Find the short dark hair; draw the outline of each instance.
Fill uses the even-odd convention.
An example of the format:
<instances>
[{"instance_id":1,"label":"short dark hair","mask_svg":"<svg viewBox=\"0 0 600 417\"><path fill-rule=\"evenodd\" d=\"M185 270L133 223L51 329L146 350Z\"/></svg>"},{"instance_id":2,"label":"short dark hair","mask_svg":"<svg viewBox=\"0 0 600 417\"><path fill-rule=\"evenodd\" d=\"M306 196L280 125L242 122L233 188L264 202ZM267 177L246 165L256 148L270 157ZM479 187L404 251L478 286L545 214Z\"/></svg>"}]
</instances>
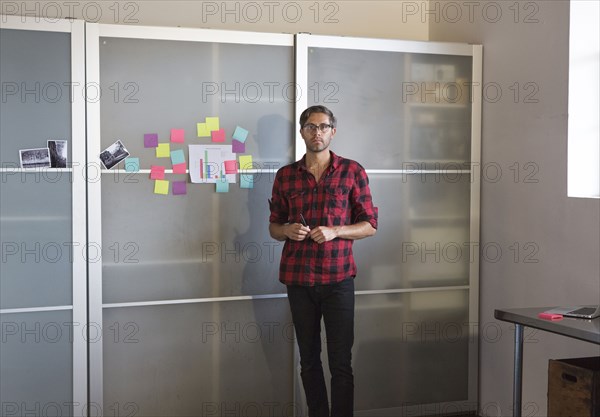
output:
<instances>
[{"instance_id":1,"label":"short dark hair","mask_svg":"<svg viewBox=\"0 0 600 417\"><path fill-rule=\"evenodd\" d=\"M331 125L335 128L337 124L337 120L330 109L324 106L320 105L316 105L309 107L305 110L302 113L299 121L301 129L302 128L311 114L316 113L321 113L325 114L329 117Z\"/></svg>"}]
</instances>

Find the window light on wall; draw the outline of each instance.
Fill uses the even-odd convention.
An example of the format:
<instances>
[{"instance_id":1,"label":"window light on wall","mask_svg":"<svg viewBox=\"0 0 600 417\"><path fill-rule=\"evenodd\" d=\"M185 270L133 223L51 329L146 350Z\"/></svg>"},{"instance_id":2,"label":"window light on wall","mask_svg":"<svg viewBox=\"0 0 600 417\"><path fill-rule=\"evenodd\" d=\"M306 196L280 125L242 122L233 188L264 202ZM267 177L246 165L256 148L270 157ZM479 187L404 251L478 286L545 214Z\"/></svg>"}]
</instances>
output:
<instances>
[{"instance_id":1,"label":"window light on wall","mask_svg":"<svg viewBox=\"0 0 600 417\"><path fill-rule=\"evenodd\" d=\"M585 0L571 0L570 7L569 89L568 120L568 197L577 197L600 198L600 170L599 109L600 49L599 45L600 35L600 2Z\"/></svg>"}]
</instances>

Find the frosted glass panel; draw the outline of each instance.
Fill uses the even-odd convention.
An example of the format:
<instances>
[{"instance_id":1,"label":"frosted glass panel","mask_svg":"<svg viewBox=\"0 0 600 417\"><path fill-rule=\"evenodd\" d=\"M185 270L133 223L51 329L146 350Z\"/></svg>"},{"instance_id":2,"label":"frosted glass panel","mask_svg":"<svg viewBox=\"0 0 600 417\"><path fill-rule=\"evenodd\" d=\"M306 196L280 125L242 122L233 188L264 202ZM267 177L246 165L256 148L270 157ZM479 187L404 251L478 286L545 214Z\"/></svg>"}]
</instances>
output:
<instances>
[{"instance_id":1,"label":"frosted glass panel","mask_svg":"<svg viewBox=\"0 0 600 417\"><path fill-rule=\"evenodd\" d=\"M143 301L154 300L277 293L284 293L286 288L277 280L282 244L273 240L268 233L268 199L271 195L273 174L263 173L255 176L254 190L240 189L238 184L231 184L229 194L216 194L212 184L188 184L188 194L184 196L160 196L153 194L153 183L146 174L124 175L104 174L103 179L103 289L105 302ZM172 174L169 179L178 177Z\"/></svg>"},{"instance_id":2,"label":"frosted glass panel","mask_svg":"<svg viewBox=\"0 0 600 417\"><path fill-rule=\"evenodd\" d=\"M245 149L262 168L277 168L290 161L292 156L294 118L293 47L225 44L198 42L187 42L102 38L100 44L101 114L101 133L103 149L118 139L122 140L128 150L135 156L140 157L142 169L156 163L154 149L143 149L143 133L158 133L160 142L169 142L171 128L185 129L186 144L177 147L187 149L188 144L209 143L211 138L197 138L197 123L204 122L206 117L215 116L220 117L220 127L225 129L228 144L237 124L250 132Z\"/></svg>"},{"instance_id":3,"label":"frosted glass panel","mask_svg":"<svg viewBox=\"0 0 600 417\"><path fill-rule=\"evenodd\" d=\"M358 267L356 286L359 290L376 289L412 288L434 286L468 285L469 264L472 260L468 246L469 238L470 177L468 173L456 174L371 174L369 178L374 201L379 208L379 228L375 237L354 242L354 252Z\"/></svg>"},{"instance_id":4,"label":"frosted glass panel","mask_svg":"<svg viewBox=\"0 0 600 417\"><path fill-rule=\"evenodd\" d=\"M65 172L59 173L58 181L45 181L37 174L28 173L2 174L8 177L0 189L0 210L2 214L0 222L0 236L2 243L2 262L0 266L0 309L41 306L70 305L72 300L72 262L75 256L84 257L85 242L72 242L71 206L71 175Z\"/></svg>"},{"instance_id":5,"label":"frosted glass panel","mask_svg":"<svg viewBox=\"0 0 600 417\"><path fill-rule=\"evenodd\" d=\"M341 155L357 160L367 168L376 169L411 169L415 166L436 169L438 165L468 162L470 158L471 123L470 102L471 57L335 49L331 48L310 48L308 70L308 104L323 104L331 108L338 119L338 131L331 148Z\"/></svg>"},{"instance_id":6,"label":"frosted glass panel","mask_svg":"<svg viewBox=\"0 0 600 417\"><path fill-rule=\"evenodd\" d=\"M6 29L0 29L0 80L2 87L2 98L0 102L0 156L2 167L19 167L19 150L46 147L49 139L71 140L70 93L71 89L70 50L70 34Z\"/></svg>"},{"instance_id":7,"label":"frosted glass panel","mask_svg":"<svg viewBox=\"0 0 600 417\"><path fill-rule=\"evenodd\" d=\"M468 306L468 291L423 292L422 293L356 296L356 339L353 352L355 383L358 394L355 401L356 411L398 407L404 407L408 404L424 404L451 401L467 400L468 354L469 343L477 343L477 338L469 339Z\"/></svg>"},{"instance_id":8,"label":"frosted glass panel","mask_svg":"<svg viewBox=\"0 0 600 417\"><path fill-rule=\"evenodd\" d=\"M0 314L3 341L0 350L0 360L2 367L0 374L0 397L2 401L3 415L73 415L72 406L72 395L73 389L72 342L76 334L80 337L84 326L80 323L73 325L71 311L16 314Z\"/></svg>"},{"instance_id":9,"label":"frosted glass panel","mask_svg":"<svg viewBox=\"0 0 600 417\"><path fill-rule=\"evenodd\" d=\"M292 379L293 365L293 332L287 299L280 299L150 307L104 309L104 401L106 410L116 404L130 404L138 416L180 416L225 415L235 409L246 410L234 415L293 415Z\"/></svg>"},{"instance_id":10,"label":"frosted glass panel","mask_svg":"<svg viewBox=\"0 0 600 417\"><path fill-rule=\"evenodd\" d=\"M71 272L74 245L78 245L80 255L85 242L72 242L71 207L72 176L69 172L38 168L25 172L6 171L1 173L0 202L0 238L2 242L2 262L0 266L0 309L71 304ZM48 140L69 140L69 161L71 132L71 63L70 34L20 30L0 29L0 81L2 85L2 99L0 103L0 161L2 169L20 167L19 149L46 148Z\"/></svg>"}]
</instances>

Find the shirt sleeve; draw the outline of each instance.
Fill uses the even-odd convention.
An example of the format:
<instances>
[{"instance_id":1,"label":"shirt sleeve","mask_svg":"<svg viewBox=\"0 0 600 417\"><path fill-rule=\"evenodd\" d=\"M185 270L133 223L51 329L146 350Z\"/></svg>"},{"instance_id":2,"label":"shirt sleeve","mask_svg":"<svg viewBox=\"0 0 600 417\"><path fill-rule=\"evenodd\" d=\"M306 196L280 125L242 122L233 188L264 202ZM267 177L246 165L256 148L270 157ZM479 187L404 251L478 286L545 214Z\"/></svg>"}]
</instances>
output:
<instances>
[{"instance_id":1,"label":"shirt sleeve","mask_svg":"<svg viewBox=\"0 0 600 417\"><path fill-rule=\"evenodd\" d=\"M372 197L369 185L369 179L363 167L358 164L356 174L351 194L352 214L353 223L357 223L363 221L369 222L376 230L378 226L378 208L373 205Z\"/></svg>"},{"instance_id":2,"label":"shirt sleeve","mask_svg":"<svg viewBox=\"0 0 600 417\"><path fill-rule=\"evenodd\" d=\"M282 189L282 184L283 174L281 170L277 172L273 185L272 194L270 201L269 199L270 213L269 222L272 223L283 224L288 222L289 212L289 208L287 203L287 199L283 196Z\"/></svg>"}]
</instances>

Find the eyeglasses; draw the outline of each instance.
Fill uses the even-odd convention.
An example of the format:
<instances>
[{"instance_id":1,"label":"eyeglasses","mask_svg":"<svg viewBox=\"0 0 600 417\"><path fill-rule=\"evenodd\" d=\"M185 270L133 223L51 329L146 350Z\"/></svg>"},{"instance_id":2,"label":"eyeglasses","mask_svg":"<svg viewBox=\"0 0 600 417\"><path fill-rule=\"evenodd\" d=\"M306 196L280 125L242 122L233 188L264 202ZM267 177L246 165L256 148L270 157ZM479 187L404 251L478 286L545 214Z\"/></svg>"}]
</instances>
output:
<instances>
[{"instance_id":1,"label":"eyeglasses","mask_svg":"<svg viewBox=\"0 0 600 417\"><path fill-rule=\"evenodd\" d=\"M305 124L303 127L304 130L311 133L316 133L317 129L323 133L325 133L329 132L331 128L333 128L334 127L330 124L322 123L318 126L314 124L310 123L309 124Z\"/></svg>"}]
</instances>

